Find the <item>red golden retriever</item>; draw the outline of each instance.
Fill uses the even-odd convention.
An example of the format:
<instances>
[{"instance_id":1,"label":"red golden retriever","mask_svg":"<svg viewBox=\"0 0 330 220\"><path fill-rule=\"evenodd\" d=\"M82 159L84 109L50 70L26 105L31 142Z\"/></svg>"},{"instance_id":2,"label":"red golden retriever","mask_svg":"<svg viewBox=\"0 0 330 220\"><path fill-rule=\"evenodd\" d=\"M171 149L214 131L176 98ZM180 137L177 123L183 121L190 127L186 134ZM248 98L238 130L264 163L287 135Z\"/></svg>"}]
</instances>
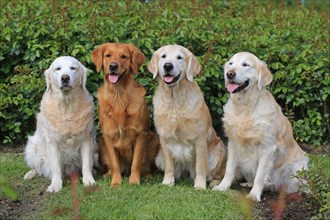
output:
<instances>
[{"instance_id":1,"label":"red golden retriever","mask_svg":"<svg viewBox=\"0 0 330 220\"><path fill-rule=\"evenodd\" d=\"M146 89L135 81L133 75L137 73L139 67L145 62L145 56L138 48L130 44L112 43L104 43L92 52L92 60L96 66L97 72L104 71L104 84L98 90L97 95L99 103L99 108L98 112L102 133L102 142L99 150L100 164L101 168L105 168L105 176L112 176L111 186L117 186L121 184L122 180L122 174L130 174L129 181L130 184L140 184L140 174L150 174L154 166L154 160L159 148L159 138L149 131L149 113L145 97Z\"/></svg>"}]
</instances>

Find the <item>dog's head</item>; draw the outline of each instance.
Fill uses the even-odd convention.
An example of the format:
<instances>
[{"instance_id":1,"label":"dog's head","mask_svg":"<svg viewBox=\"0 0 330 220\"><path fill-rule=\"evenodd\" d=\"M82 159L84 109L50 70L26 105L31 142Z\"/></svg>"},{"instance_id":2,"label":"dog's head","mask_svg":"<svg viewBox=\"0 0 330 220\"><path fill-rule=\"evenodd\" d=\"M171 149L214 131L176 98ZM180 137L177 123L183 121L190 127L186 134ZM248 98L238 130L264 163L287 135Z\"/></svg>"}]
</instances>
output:
<instances>
[{"instance_id":1,"label":"dog's head","mask_svg":"<svg viewBox=\"0 0 330 220\"><path fill-rule=\"evenodd\" d=\"M113 43L105 43L96 48L92 53L92 60L96 67L97 72L100 72L103 67L105 81L114 84L118 83L126 74L137 73L140 66L144 63L145 59L144 55L138 48L133 45L129 44Z\"/></svg>"},{"instance_id":2,"label":"dog's head","mask_svg":"<svg viewBox=\"0 0 330 220\"><path fill-rule=\"evenodd\" d=\"M52 89L60 90L65 93L67 93L73 89L81 86L86 92L87 71L86 67L82 64L76 59L70 56L62 56L55 59L51 65L45 72L47 88L46 92Z\"/></svg>"},{"instance_id":3,"label":"dog's head","mask_svg":"<svg viewBox=\"0 0 330 220\"><path fill-rule=\"evenodd\" d=\"M224 70L225 83L227 90L231 93L235 93L247 91L253 87L257 87L259 91L263 89L272 82L272 75L264 62L260 61L256 56L250 53L246 52L241 52L234 55L229 61L225 63Z\"/></svg>"},{"instance_id":4,"label":"dog's head","mask_svg":"<svg viewBox=\"0 0 330 220\"><path fill-rule=\"evenodd\" d=\"M151 73L153 73L153 80L159 75L161 79L169 86L175 86L180 81L186 77L189 81L193 81L194 76L200 73L201 67L196 57L187 49L179 45L167 45L160 48L153 54L152 58L149 63L148 68Z\"/></svg>"}]
</instances>

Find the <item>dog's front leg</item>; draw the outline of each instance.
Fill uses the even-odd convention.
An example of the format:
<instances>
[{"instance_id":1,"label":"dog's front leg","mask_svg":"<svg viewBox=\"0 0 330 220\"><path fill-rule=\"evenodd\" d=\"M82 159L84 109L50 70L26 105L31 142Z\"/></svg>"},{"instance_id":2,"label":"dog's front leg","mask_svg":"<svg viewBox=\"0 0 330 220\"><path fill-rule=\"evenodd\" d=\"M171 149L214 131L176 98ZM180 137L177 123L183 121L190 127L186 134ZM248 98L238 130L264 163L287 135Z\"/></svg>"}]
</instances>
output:
<instances>
[{"instance_id":1,"label":"dog's front leg","mask_svg":"<svg viewBox=\"0 0 330 220\"><path fill-rule=\"evenodd\" d=\"M142 162L143 158L143 154L145 153L146 148L147 132L141 132L138 136L134 147L132 164L131 169L131 174L129 180L129 184L140 184L140 175Z\"/></svg>"},{"instance_id":2,"label":"dog's front leg","mask_svg":"<svg viewBox=\"0 0 330 220\"><path fill-rule=\"evenodd\" d=\"M259 202L261 197L262 192L264 187L264 185L269 175L270 169L272 166L273 162L272 157L274 153L274 151L272 150L268 152L267 152L263 155L260 157L257 170L252 189L247 197L255 201Z\"/></svg>"},{"instance_id":3,"label":"dog's front leg","mask_svg":"<svg viewBox=\"0 0 330 220\"><path fill-rule=\"evenodd\" d=\"M117 156L117 154L115 150L112 142L110 138L110 137L105 136L107 137L104 137L104 141L106 146L109 160L111 173L112 177L111 186L114 187L115 187L121 184L122 180L121 172L118 159Z\"/></svg>"},{"instance_id":4,"label":"dog's front leg","mask_svg":"<svg viewBox=\"0 0 330 220\"><path fill-rule=\"evenodd\" d=\"M206 189L206 179L208 167L208 158L207 143L204 136L199 136L196 141L195 143L196 157L196 175L194 183L194 188L199 189Z\"/></svg>"},{"instance_id":5,"label":"dog's front leg","mask_svg":"<svg viewBox=\"0 0 330 220\"><path fill-rule=\"evenodd\" d=\"M83 178L82 180L84 185L87 186L94 185L95 183L95 181L92 174L93 160L93 154L94 144L91 136L90 138L83 143L82 144L80 151L81 152L82 164L82 172Z\"/></svg>"},{"instance_id":6,"label":"dog's front leg","mask_svg":"<svg viewBox=\"0 0 330 220\"><path fill-rule=\"evenodd\" d=\"M230 188L231 185L233 180L234 180L237 166L237 164L235 156L235 147L233 142L229 140L228 145L228 156L226 166L225 175L223 179L220 184L214 187L213 190L225 191Z\"/></svg>"},{"instance_id":7,"label":"dog's front leg","mask_svg":"<svg viewBox=\"0 0 330 220\"><path fill-rule=\"evenodd\" d=\"M160 141L164 157L165 168L164 172L164 176L162 184L166 185L173 186L175 182L174 173L174 161L168 148L171 146L168 146L167 141L162 137L160 137Z\"/></svg>"},{"instance_id":8,"label":"dog's front leg","mask_svg":"<svg viewBox=\"0 0 330 220\"><path fill-rule=\"evenodd\" d=\"M49 192L57 192L61 190L62 188L62 179L61 164L60 159L61 161L61 156L55 141L51 140L47 140L48 160L50 167L52 177L51 180L51 184L47 189L46 191Z\"/></svg>"}]
</instances>

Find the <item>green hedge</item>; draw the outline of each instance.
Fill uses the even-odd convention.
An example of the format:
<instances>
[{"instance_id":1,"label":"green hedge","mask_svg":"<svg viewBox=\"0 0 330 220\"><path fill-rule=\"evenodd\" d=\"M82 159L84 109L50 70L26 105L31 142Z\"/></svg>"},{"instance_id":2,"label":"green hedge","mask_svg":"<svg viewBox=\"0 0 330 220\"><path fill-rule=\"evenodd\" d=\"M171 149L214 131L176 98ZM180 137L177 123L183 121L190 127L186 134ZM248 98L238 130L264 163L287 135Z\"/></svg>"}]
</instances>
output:
<instances>
[{"instance_id":1,"label":"green hedge","mask_svg":"<svg viewBox=\"0 0 330 220\"><path fill-rule=\"evenodd\" d=\"M235 53L241 51L251 51L268 64L274 76L270 89L293 125L295 137L299 141L314 145L321 145L327 143L330 137L329 108L330 79L329 74L329 28L330 24L329 11L307 9L299 6L291 7L283 2L261 1L157 1L149 3L141 3L137 1L27 1L1 1L0 44L0 139L3 143L24 142L27 135L35 131L35 121L34 116L38 110L39 103L45 87L43 72L58 55L72 55L85 64L88 69L88 90L94 93L102 82L102 76L97 73L90 57L91 52L96 46L106 42L118 42L133 43L143 51L148 60L156 49L167 44L180 44L190 49L198 58L203 67L203 74L196 79L205 95L206 102L210 108L215 128L222 135L221 117L223 113L222 108L228 97L228 92L224 89L223 64ZM152 81L152 75L147 71L147 61L140 69L136 79L148 89L147 101L152 111L151 101L156 83Z\"/></svg>"}]
</instances>

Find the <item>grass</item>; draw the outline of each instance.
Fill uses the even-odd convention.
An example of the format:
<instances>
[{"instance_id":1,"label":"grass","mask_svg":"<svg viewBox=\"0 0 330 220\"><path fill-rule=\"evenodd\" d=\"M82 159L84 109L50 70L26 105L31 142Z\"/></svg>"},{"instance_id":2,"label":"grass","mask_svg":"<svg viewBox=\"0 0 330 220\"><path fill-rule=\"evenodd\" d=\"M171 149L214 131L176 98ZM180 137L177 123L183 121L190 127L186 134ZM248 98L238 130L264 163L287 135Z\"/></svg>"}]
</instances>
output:
<instances>
[{"instance_id":1,"label":"grass","mask_svg":"<svg viewBox=\"0 0 330 220\"><path fill-rule=\"evenodd\" d=\"M115 188L109 188L110 178L95 177L99 187L89 188L84 188L80 181L76 190L74 184L70 185L68 179L64 184L63 189L59 193L53 194L44 193L50 181L41 177L37 177L30 181L23 181L24 173L29 170L24 161L22 154L5 153L1 153L0 158L1 165L0 170L1 176L9 180L9 182L18 192L21 196L20 200L24 200L27 203L36 203L34 206L36 210L30 213L26 213L20 218L27 219L66 219L71 218L77 215L84 219L243 219L238 207L236 200L238 193L233 191L224 194L216 191L209 190L194 190L192 181L188 179L179 180L174 187L168 187L161 184L162 178L162 174L157 174L149 179L143 178L140 186L129 186L127 177L124 178L122 186Z\"/></svg>"},{"instance_id":2,"label":"grass","mask_svg":"<svg viewBox=\"0 0 330 220\"><path fill-rule=\"evenodd\" d=\"M84 193L80 183L79 188L81 202L80 211L80 216L87 219L225 219L241 219L242 217L237 210L237 205L230 195L225 195L209 190L201 190L197 191L192 188L191 182L187 181L181 181L174 187L168 187L160 185L162 176L158 175L150 180L144 180L140 186L131 186L127 184L128 180L124 177L124 182L122 186L114 189L109 188L109 179L98 179L98 183L99 189L91 193ZM69 187L65 187L63 191L52 197L50 203L60 207L72 207L72 201ZM45 218L49 216L47 211ZM55 206L51 205L50 210Z\"/></svg>"},{"instance_id":3,"label":"grass","mask_svg":"<svg viewBox=\"0 0 330 220\"><path fill-rule=\"evenodd\" d=\"M143 178L140 186L130 186L128 183L128 178L124 177L122 186L115 188L109 188L110 178L105 178L96 175L97 187L83 187L80 179L79 184L70 184L69 180L64 181L63 189L58 193L54 194L44 193L50 181L42 177L37 177L32 180L28 181L23 180L24 173L29 170L24 161L22 154L12 153L0 153L0 172L2 180L6 179L12 187L18 192L20 196L19 200L28 207L23 210L20 217L22 219L131 219L244 219L241 213L242 207L242 193L237 190L231 190L225 193L209 190L193 190L193 182L189 179L184 179L177 181L175 187L168 187L161 184L162 178L162 174L157 174L150 178ZM330 167L330 156L318 155L316 156L311 156L310 169L314 167ZM329 179L330 173L329 169L323 169L325 177Z\"/></svg>"}]
</instances>

